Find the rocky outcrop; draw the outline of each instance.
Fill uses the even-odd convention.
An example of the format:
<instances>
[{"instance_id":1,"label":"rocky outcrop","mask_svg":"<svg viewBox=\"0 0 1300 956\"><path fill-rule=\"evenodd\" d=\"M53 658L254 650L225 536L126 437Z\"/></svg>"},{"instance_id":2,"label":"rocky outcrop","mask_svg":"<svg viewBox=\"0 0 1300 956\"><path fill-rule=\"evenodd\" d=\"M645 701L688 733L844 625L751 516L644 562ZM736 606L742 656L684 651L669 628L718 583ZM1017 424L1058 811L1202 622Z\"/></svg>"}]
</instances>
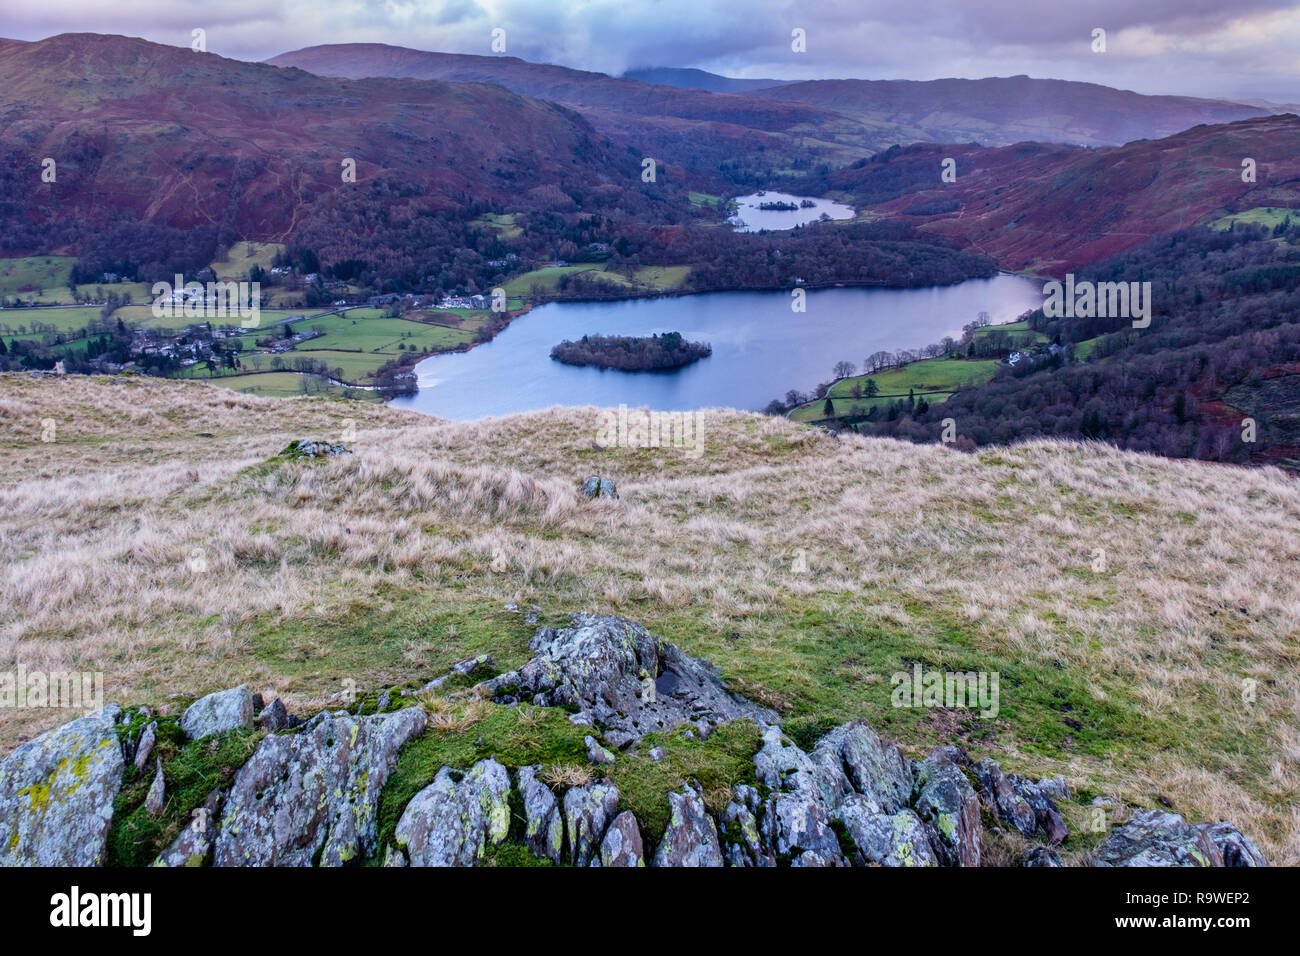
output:
<instances>
[{"instance_id":1,"label":"rocky outcrop","mask_svg":"<svg viewBox=\"0 0 1300 956\"><path fill-rule=\"evenodd\" d=\"M1128 822L1117 829L1096 851L1094 862L1099 866L1211 867L1232 866L1265 866L1267 862L1255 846L1229 823L1190 825L1178 814L1152 809L1137 810Z\"/></svg>"},{"instance_id":2,"label":"rocky outcrop","mask_svg":"<svg viewBox=\"0 0 1300 956\"><path fill-rule=\"evenodd\" d=\"M606 498L615 500L619 498L615 482L611 479L597 476L590 476L584 481L580 492L584 498L590 499L597 498Z\"/></svg>"},{"instance_id":3,"label":"rocky outcrop","mask_svg":"<svg viewBox=\"0 0 1300 956\"><path fill-rule=\"evenodd\" d=\"M915 768L915 809L920 819L929 825L937 836L934 846L943 865L979 866L981 857L981 830L978 799L961 766L968 761L959 749L951 747L942 747L935 750Z\"/></svg>"},{"instance_id":4,"label":"rocky outcrop","mask_svg":"<svg viewBox=\"0 0 1300 956\"><path fill-rule=\"evenodd\" d=\"M234 778L222 815L214 855L216 866L260 865L271 866L339 865L374 854L375 844L375 813L380 792L396 761L399 748L425 728L426 715L416 707L390 714L356 718L343 711L319 713L295 733L268 736Z\"/></svg>"},{"instance_id":5,"label":"rocky outcrop","mask_svg":"<svg viewBox=\"0 0 1300 956\"><path fill-rule=\"evenodd\" d=\"M619 803L619 791L607 781L599 781L587 786L571 788L565 795L563 805L570 857L570 862L575 866L587 866L597 854L607 826L617 814Z\"/></svg>"},{"instance_id":6,"label":"rocky outcrop","mask_svg":"<svg viewBox=\"0 0 1300 956\"><path fill-rule=\"evenodd\" d=\"M932 841L931 833L913 810L904 807L891 814L872 798L859 794L848 796L838 809L837 813L852 844L850 855L854 865L878 865L890 867L938 866L939 858Z\"/></svg>"},{"instance_id":7,"label":"rocky outcrop","mask_svg":"<svg viewBox=\"0 0 1300 956\"><path fill-rule=\"evenodd\" d=\"M153 865L157 867L201 867L209 856L217 834L217 816L221 801L221 792L215 789L207 797L203 806L195 810L187 824L169 847L160 854Z\"/></svg>"},{"instance_id":8,"label":"rocky outcrop","mask_svg":"<svg viewBox=\"0 0 1300 956\"><path fill-rule=\"evenodd\" d=\"M37 736L0 761L0 866L94 866L102 863L116 795L120 788L124 760L116 729L120 708L110 706Z\"/></svg>"},{"instance_id":9,"label":"rocky outcrop","mask_svg":"<svg viewBox=\"0 0 1300 956\"><path fill-rule=\"evenodd\" d=\"M699 793L688 786L682 793L669 793L670 817L668 826L654 856L654 865L658 867L720 867L724 865L717 829Z\"/></svg>"},{"instance_id":10,"label":"rocky outcrop","mask_svg":"<svg viewBox=\"0 0 1300 956\"><path fill-rule=\"evenodd\" d=\"M619 749L649 733L669 730L682 724L692 724L704 736L717 724L744 717L775 721L775 715L729 693L715 669L705 661L689 657L673 645L656 638L639 625L617 616L575 615L573 627L563 629L539 628L529 644L535 657L522 667L479 685L483 693L507 704L522 700L541 706L562 706L576 709L580 719L605 726L604 739Z\"/></svg>"},{"instance_id":11,"label":"rocky outcrop","mask_svg":"<svg viewBox=\"0 0 1300 956\"><path fill-rule=\"evenodd\" d=\"M1005 775L996 760L988 759L973 765L972 769L980 784L980 796L989 812L1028 838L1041 836L1054 846L1063 842L1069 832L1064 821L1049 792L1064 793L1064 782L1046 781L1036 784L1016 774Z\"/></svg>"},{"instance_id":12,"label":"rocky outcrop","mask_svg":"<svg viewBox=\"0 0 1300 956\"><path fill-rule=\"evenodd\" d=\"M430 785L419 791L407 806L397 825L395 839L398 847L405 851L410 866L433 867L471 866L483 859L490 847L500 844L508 835L510 824L508 797L511 786L507 769L492 758L478 763L465 774L443 767Z\"/></svg>"},{"instance_id":13,"label":"rocky outcrop","mask_svg":"<svg viewBox=\"0 0 1300 956\"><path fill-rule=\"evenodd\" d=\"M253 696L246 684L235 688L210 694L194 702L181 716L181 728L190 739L194 740L240 728L249 728L253 726L254 711Z\"/></svg>"}]
</instances>

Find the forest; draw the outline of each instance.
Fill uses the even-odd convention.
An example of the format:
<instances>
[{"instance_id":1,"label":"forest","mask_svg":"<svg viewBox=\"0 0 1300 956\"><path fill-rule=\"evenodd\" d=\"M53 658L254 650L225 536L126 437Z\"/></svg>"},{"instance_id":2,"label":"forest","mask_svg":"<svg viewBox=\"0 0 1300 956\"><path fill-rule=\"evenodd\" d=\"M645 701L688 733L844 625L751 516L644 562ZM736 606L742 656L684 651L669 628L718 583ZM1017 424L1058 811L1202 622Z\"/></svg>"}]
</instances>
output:
<instances>
[{"instance_id":1,"label":"forest","mask_svg":"<svg viewBox=\"0 0 1300 956\"><path fill-rule=\"evenodd\" d=\"M551 358L566 364L632 371L665 370L680 368L713 354L710 344L686 341L679 332L667 332L645 337L585 335L576 342L567 340L555 346L551 352Z\"/></svg>"}]
</instances>

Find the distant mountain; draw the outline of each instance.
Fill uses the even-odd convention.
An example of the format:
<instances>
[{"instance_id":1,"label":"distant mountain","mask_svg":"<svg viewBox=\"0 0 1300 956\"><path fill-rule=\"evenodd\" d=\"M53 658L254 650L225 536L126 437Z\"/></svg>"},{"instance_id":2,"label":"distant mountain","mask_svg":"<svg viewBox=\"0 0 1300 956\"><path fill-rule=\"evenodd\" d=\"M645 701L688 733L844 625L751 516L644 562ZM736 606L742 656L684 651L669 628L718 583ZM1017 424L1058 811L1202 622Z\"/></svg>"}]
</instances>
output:
<instances>
[{"instance_id":1,"label":"distant mountain","mask_svg":"<svg viewBox=\"0 0 1300 956\"><path fill-rule=\"evenodd\" d=\"M101 222L119 216L177 227L219 225L241 235L272 237L288 233L312 203L328 195L382 188L385 204L431 210L459 208L469 201L509 201L513 208L545 208L591 194L603 184L638 182L639 161L614 147L577 113L555 103L517 95L497 85L380 79L341 80L117 36L68 33L38 42L0 45L0 171L0 200L6 223ZM38 183L42 156L56 160L57 182ZM355 159L357 184L343 183L342 162Z\"/></svg>"},{"instance_id":2,"label":"distant mountain","mask_svg":"<svg viewBox=\"0 0 1300 956\"><path fill-rule=\"evenodd\" d=\"M849 197L881 214L921 224L923 230L962 239L974 250L993 257L1003 268L1057 274L1116 254L1163 233L1188 227L1212 215L1268 206L1300 209L1300 116L1284 114L1196 128L1159 140L1143 140L1107 149L1084 149L1029 143L1000 148L926 144L898 148L832 173L806 186ZM940 182L941 164L946 157L956 160L956 182ZM1242 182L1242 158L1256 161L1256 183Z\"/></svg>"},{"instance_id":3,"label":"distant mountain","mask_svg":"<svg viewBox=\"0 0 1300 956\"><path fill-rule=\"evenodd\" d=\"M1240 103L1175 96L1151 96L1089 83L1022 77L920 81L894 80L817 80L752 91L753 97L808 104L856 118L872 126L897 130L895 142L963 142L1002 146L1028 140L1093 146L1118 145L1138 139L1165 137L1200 124L1219 124L1267 114L1272 111Z\"/></svg>"},{"instance_id":4,"label":"distant mountain","mask_svg":"<svg viewBox=\"0 0 1300 956\"><path fill-rule=\"evenodd\" d=\"M651 84L724 93L744 93L756 90L787 85L797 81L762 79L733 78L697 69L685 68L651 67L625 71L622 77Z\"/></svg>"}]
</instances>

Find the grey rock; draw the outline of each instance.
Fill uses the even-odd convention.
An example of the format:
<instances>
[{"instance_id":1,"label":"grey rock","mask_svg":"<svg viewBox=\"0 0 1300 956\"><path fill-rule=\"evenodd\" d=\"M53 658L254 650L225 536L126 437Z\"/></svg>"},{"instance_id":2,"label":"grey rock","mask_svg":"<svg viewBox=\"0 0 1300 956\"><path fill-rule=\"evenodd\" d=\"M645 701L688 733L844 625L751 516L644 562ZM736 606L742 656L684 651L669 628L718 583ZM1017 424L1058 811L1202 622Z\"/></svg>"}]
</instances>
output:
<instances>
[{"instance_id":1,"label":"grey rock","mask_svg":"<svg viewBox=\"0 0 1300 956\"><path fill-rule=\"evenodd\" d=\"M764 843L760 829L760 820L763 815L763 805L757 790L747 785L735 785L733 789L733 799L723 811L721 837L727 863L732 866L747 867L771 867L776 865L775 857Z\"/></svg>"},{"instance_id":2,"label":"grey rock","mask_svg":"<svg viewBox=\"0 0 1300 956\"><path fill-rule=\"evenodd\" d=\"M201 867L209 856L217 834L217 821L221 798L220 790L213 790L207 797L203 806L196 808L188 822L169 847L160 854L152 864L156 867Z\"/></svg>"},{"instance_id":3,"label":"grey rock","mask_svg":"<svg viewBox=\"0 0 1300 956\"><path fill-rule=\"evenodd\" d=\"M465 676L472 676L479 673L496 669L495 661L488 653L456 662L451 669L453 673Z\"/></svg>"},{"instance_id":4,"label":"grey rock","mask_svg":"<svg viewBox=\"0 0 1300 956\"><path fill-rule=\"evenodd\" d=\"M281 452L282 456L299 460L332 457L353 453L344 444L310 440L294 440Z\"/></svg>"},{"instance_id":5,"label":"grey rock","mask_svg":"<svg viewBox=\"0 0 1300 956\"><path fill-rule=\"evenodd\" d=\"M1023 855L1017 863L1018 867L1065 867L1064 863L1058 854L1048 847L1038 846L1033 848Z\"/></svg>"},{"instance_id":6,"label":"grey rock","mask_svg":"<svg viewBox=\"0 0 1300 956\"><path fill-rule=\"evenodd\" d=\"M481 761L465 774L443 767L431 783L412 798L398 822L395 832L396 847L405 851L412 867L472 866L483 859L488 848L502 842L509 833L510 815L508 800L510 782L507 770L493 758Z\"/></svg>"},{"instance_id":7,"label":"grey rock","mask_svg":"<svg viewBox=\"0 0 1300 956\"><path fill-rule=\"evenodd\" d=\"M1040 786L1016 774L1004 774L996 760L988 759L972 765L972 769L980 783L980 795L989 812L1027 837L1033 838L1041 832L1052 845L1060 844L1069 834L1064 820L1053 800ZM1049 782L1049 788L1059 793L1059 788Z\"/></svg>"},{"instance_id":8,"label":"grey rock","mask_svg":"<svg viewBox=\"0 0 1300 956\"><path fill-rule=\"evenodd\" d=\"M615 483L612 479L595 476L590 476L584 482L581 489L581 493L586 499L599 498L618 499L619 495Z\"/></svg>"},{"instance_id":9,"label":"grey rock","mask_svg":"<svg viewBox=\"0 0 1300 956\"><path fill-rule=\"evenodd\" d=\"M979 800L961 768L966 758L956 747L936 748L924 761L915 766L915 809L918 815L931 829L932 842L943 865L980 866L981 836Z\"/></svg>"},{"instance_id":10,"label":"grey rock","mask_svg":"<svg viewBox=\"0 0 1300 956\"><path fill-rule=\"evenodd\" d=\"M518 786L523 800L525 816L525 844L537 857L549 859L557 864L562 863L564 847L564 823L558 802L553 792L536 777L536 767L526 766L518 770Z\"/></svg>"},{"instance_id":11,"label":"grey rock","mask_svg":"<svg viewBox=\"0 0 1300 956\"><path fill-rule=\"evenodd\" d=\"M1253 843L1242 834L1235 826L1227 822L1199 824L1198 828L1220 852L1225 867L1260 867L1269 866L1268 861Z\"/></svg>"},{"instance_id":12,"label":"grey rock","mask_svg":"<svg viewBox=\"0 0 1300 956\"><path fill-rule=\"evenodd\" d=\"M760 833L766 846L778 856L789 856L795 861L803 852L814 852L824 859L838 864L843 862L827 808L838 803L848 786L842 772L824 763L817 763L784 736L778 726L767 726L764 730L762 746L754 757L757 781L771 790L761 821Z\"/></svg>"},{"instance_id":13,"label":"grey rock","mask_svg":"<svg viewBox=\"0 0 1300 956\"><path fill-rule=\"evenodd\" d=\"M160 759L156 759L156 774L147 794L144 804L148 813L153 816L158 816L163 811L165 795L165 782Z\"/></svg>"},{"instance_id":14,"label":"grey rock","mask_svg":"<svg viewBox=\"0 0 1300 956\"><path fill-rule=\"evenodd\" d=\"M588 758L593 764L600 765L611 764L615 762L615 755L600 744L592 735L587 735L584 739Z\"/></svg>"},{"instance_id":15,"label":"grey rock","mask_svg":"<svg viewBox=\"0 0 1300 956\"><path fill-rule=\"evenodd\" d=\"M689 723L705 737L719 723L740 718L775 721L773 714L729 693L712 665L688 656L673 645L656 638L639 625L620 617L583 614L574 616L574 626L565 629L539 628L529 644L535 657L522 667L479 685L482 692L505 704L526 699L537 705L573 707L589 722L605 726L604 740L619 749L646 735Z\"/></svg>"},{"instance_id":16,"label":"grey rock","mask_svg":"<svg viewBox=\"0 0 1300 956\"><path fill-rule=\"evenodd\" d=\"M201 739L208 736L240 728L251 728L253 724L253 698L246 684L235 688L210 694L199 699L186 709L181 718L181 728L191 740Z\"/></svg>"},{"instance_id":17,"label":"grey rock","mask_svg":"<svg viewBox=\"0 0 1300 956\"><path fill-rule=\"evenodd\" d=\"M134 766L138 772L143 773L144 768L153 752L156 741L156 734L157 726L156 721L151 721L141 734L136 750L134 761Z\"/></svg>"},{"instance_id":18,"label":"grey rock","mask_svg":"<svg viewBox=\"0 0 1300 956\"><path fill-rule=\"evenodd\" d=\"M664 749L660 747L656 747L650 750L648 754L654 762L661 762L667 755Z\"/></svg>"},{"instance_id":19,"label":"grey rock","mask_svg":"<svg viewBox=\"0 0 1300 956\"><path fill-rule=\"evenodd\" d=\"M214 866L308 866L318 859L319 865L336 866L374 854L378 798L404 744L424 730L427 715L420 708L408 708L391 714L354 717L342 711L317 713L296 733L267 736L234 778L223 811L214 852Z\"/></svg>"},{"instance_id":20,"label":"grey rock","mask_svg":"<svg viewBox=\"0 0 1300 956\"><path fill-rule=\"evenodd\" d=\"M619 802L619 793L616 787L607 780L602 780L584 787L573 787L565 794L563 805L571 864L578 867L586 866L599 852L599 846L609 823L616 815Z\"/></svg>"},{"instance_id":21,"label":"grey rock","mask_svg":"<svg viewBox=\"0 0 1300 956\"><path fill-rule=\"evenodd\" d=\"M273 733L289 728L289 716L282 700L277 697L261 711L257 719L258 726L269 733Z\"/></svg>"},{"instance_id":22,"label":"grey rock","mask_svg":"<svg viewBox=\"0 0 1300 956\"><path fill-rule=\"evenodd\" d=\"M910 764L896 745L881 739L865 721L858 719L836 728L819 740L811 755L830 808L837 806L840 798L852 792L866 796L891 815L909 804L913 786L913 778ZM848 785L847 791L840 780Z\"/></svg>"},{"instance_id":23,"label":"grey rock","mask_svg":"<svg viewBox=\"0 0 1300 956\"><path fill-rule=\"evenodd\" d=\"M663 837L654 854L654 867L720 867L724 865L717 829L699 793L688 786L680 793L669 793L670 821Z\"/></svg>"},{"instance_id":24,"label":"grey rock","mask_svg":"<svg viewBox=\"0 0 1300 956\"><path fill-rule=\"evenodd\" d=\"M610 824L601 843L600 854L600 863L602 867L642 867L646 866L643 844L638 825L634 815L631 811L623 811Z\"/></svg>"},{"instance_id":25,"label":"grey rock","mask_svg":"<svg viewBox=\"0 0 1300 956\"><path fill-rule=\"evenodd\" d=\"M121 710L110 706L36 736L0 761L0 866L96 866L102 863L115 798L119 790L124 761L115 728Z\"/></svg>"},{"instance_id":26,"label":"grey rock","mask_svg":"<svg viewBox=\"0 0 1300 956\"><path fill-rule=\"evenodd\" d=\"M1225 822L1190 825L1179 814L1153 809L1138 809L1126 824L1116 829L1096 853L1094 863L1099 866L1215 867L1230 866L1268 866L1267 861L1255 845L1230 824Z\"/></svg>"},{"instance_id":27,"label":"grey rock","mask_svg":"<svg viewBox=\"0 0 1300 956\"><path fill-rule=\"evenodd\" d=\"M879 865L889 867L937 866L939 862L928 831L918 816L910 809L904 807L891 814L871 798L860 794L853 794L846 798L838 809L838 815L854 845L853 862L857 865Z\"/></svg>"}]
</instances>

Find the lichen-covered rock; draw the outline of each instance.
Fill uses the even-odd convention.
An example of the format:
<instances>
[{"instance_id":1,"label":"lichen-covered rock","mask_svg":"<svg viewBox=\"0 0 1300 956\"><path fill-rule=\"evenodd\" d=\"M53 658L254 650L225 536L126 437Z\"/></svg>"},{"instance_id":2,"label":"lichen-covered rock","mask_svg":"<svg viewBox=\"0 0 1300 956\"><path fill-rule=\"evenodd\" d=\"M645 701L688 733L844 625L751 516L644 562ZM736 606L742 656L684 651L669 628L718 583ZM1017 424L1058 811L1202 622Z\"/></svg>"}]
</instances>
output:
<instances>
[{"instance_id":1,"label":"lichen-covered rock","mask_svg":"<svg viewBox=\"0 0 1300 956\"><path fill-rule=\"evenodd\" d=\"M587 755L590 762L597 765L607 765L615 762L615 755L609 750L603 746L592 735L587 735L584 739Z\"/></svg>"},{"instance_id":2,"label":"lichen-covered rock","mask_svg":"<svg viewBox=\"0 0 1300 956\"><path fill-rule=\"evenodd\" d=\"M143 773L144 768L153 752L156 741L157 721L151 721L141 734L136 746L136 750L133 763L137 771Z\"/></svg>"},{"instance_id":3,"label":"lichen-covered rock","mask_svg":"<svg viewBox=\"0 0 1300 956\"><path fill-rule=\"evenodd\" d=\"M262 709L257 718L257 726L271 734L290 727L290 722L286 707L281 699L277 697Z\"/></svg>"},{"instance_id":4,"label":"lichen-covered rock","mask_svg":"<svg viewBox=\"0 0 1300 956\"><path fill-rule=\"evenodd\" d=\"M670 821L654 856L654 866L659 867L720 867L724 865L717 829L699 793L688 786L680 793L669 793Z\"/></svg>"},{"instance_id":5,"label":"lichen-covered rock","mask_svg":"<svg viewBox=\"0 0 1300 956\"><path fill-rule=\"evenodd\" d=\"M304 866L314 864L336 866L372 855L375 849L375 817L380 791L395 765L400 748L424 729L426 716L420 708L408 708L390 714L354 717L342 711L317 713L297 733L267 736L234 778L224 807L214 852L214 866Z\"/></svg>"},{"instance_id":6,"label":"lichen-covered rock","mask_svg":"<svg viewBox=\"0 0 1300 956\"><path fill-rule=\"evenodd\" d=\"M586 499L599 498L618 499L619 495L615 483L612 479L595 476L590 476L584 482L581 489L581 493Z\"/></svg>"},{"instance_id":7,"label":"lichen-covered rock","mask_svg":"<svg viewBox=\"0 0 1300 956\"><path fill-rule=\"evenodd\" d=\"M863 795L874 802L884 811L891 814L908 805L912 794L913 778L911 766L895 744L881 739L865 721L858 719L836 728L819 740L811 756L828 802L828 809L834 809L843 797L852 792ZM840 785L841 780L847 784L847 789Z\"/></svg>"},{"instance_id":8,"label":"lichen-covered rock","mask_svg":"<svg viewBox=\"0 0 1300 956\"><path fill-rule=\"evenodd\" d=\"M507 770L493 758L478 762L464 775L446 766L439 771L433 782L416 794L404 811L395 829L395 843L407 854L411 867L473 866L484 858L488 848L502 842L509 833L510 815L508 800L510 782Z\"/></svg>"},{"instance_id":9,"label":"lichen-covered rock","mask_svg":"<svg viewBox=\"0 0 1300 956\"><path fill-rule=\"evenodd\" d=\"M1254 844L1241 833L1235 826L1227 822L1200 824L1198 827L1219 850L1225 867L1261 867L1269 865L1267 860Z\"/></svg>"},{"instance_id":10,"label":"lichen-covered rock","mask_svg":"<svg viewBox=\"0 0 1300 956\"><path fill-rule=\"evenodd\" d=\"M817 778L818 769L807 755L784 735L779 726L768 726L763 729L762 744L754 758L757 781L772 790L787 789L787 783L795 774L802 773L812 778Z\"/></svg>"},{"instance_id":11,"label":"lichen-covered rock","mask_svg":"<svg viewBox=\"0 0 1300 956\"><path fill-rule=\"evenodd\" d=\"M1065 867L1064 863L1058 854L1049 847L1038 846L1033 848L1023 855L1017 863L1018 867Z\"/></svg>"},{"instance_id":12,"label":"lichen-covered rock","mask_svg":"<svg viewBox=\"0 0 1300 956\"><path fill-rule=\"evenodd\" d=\"M196 809L186 825L168 848L159 855L154 862L154 867L201 867L210 854L217 832L217 820L221 799L220 790L213 790L207 797L203 806Z\"/></svg>"},{"instance_id":13,"label":"lichen-covered rock","mask_svg":"<svg viewBox=\"0 0 1300 956\"><path fill-rule=\"evenodd\" d=\"M164 807L165 791L165 782L160 758L157 759L155 776L145 799L144 804L147 812L154 817L160 815Z\"/></svg>"},{"instance_id":14,"label":"lichen-covered rock","mask_svg":"<svg viewBox=\"0 0 1300 956\"><path fill-rule=\"evenodd\" d=\"M837 804L849 787L843 775L825 763L817 763L781 734L780 727L770 726L764 729L763 743L754 759L758 781L771 790L760 824L760 833L766 846L779 857L789 857L793 863L805 852L817 854L819 859L834 865L843 864L837 837L831 827L828 807ZM822 865L817 861L807 861L803 864Z\"/></svg>"},{"instance_id":15,"label":"lichen-covered rock","mask_svg":"<svg viewBox=\"0 0 1300 956\"><path fill-rule=\"evenodd\" d=\"M526 699L537 705L573 707L586 722L605 726L605 740L619 749L651 732L665 731L689 722L704 736L719 723L745 717L761 720L775 720L771 713L729 693L712 665L684 654L673 645L656 638L638 624L617 616L574 615L574 626L565 629L539 628L529 644L534 656L526 665L481 684L482 690L504 704Z\"/></svg>"},{"instance_id":16,"label":"lichen-covered rock","mask_svg":"<svg viewBox=\"0 0 1300 956\"><path fill-rule=\"evenodd\" d=\"M943 865L979 866L981 857L981 832L978 797L963 772L964 755L956 747L937 747L924 761L915 765L915 796L914 807L919 817L931 828L932 842Z\"/></svg>"},{"instance_id":17,"label":"lichen-covered rock","mask_svg":"<svg viewBox=\"0 0 1300 956\"><path fill-rule=\"evenodd\" d=\"M939 861L927 829L916 814L905 806L891 814L869 796L854 794L846 798L836 812L855 848L852 855L855 865L873 864L890 867L938 866Z\"/></svg>"},{"instance_id":18,"label":"lichen-covered rock","mask_svg":"<svg viewBox=\"0 0 1300 956\"><path fill-rule=\"evenodd\" d=\"M94 866L102 864L114 799L119 791L124 761L115 726L121 711L115 706L109 706L37 736L0 761L0 866Z\"/></svg>"},{"instance_id":19,"label":"lichen-covered rock","mask_svg":"<svg viewBox=\"0 0 1300 956\"><path fill-rule=\"evenodd\" d=\"M583 787L573 787L565 794L563 805L571 863L575 866L586 866L598 854L600 844L609 823L617 813L619 793L616 787L607 780L602 780Z\"/></svg>"},{"instance_id":20,"label":"lichen-covered rock","mask_svg":"<svg viewBox=\"0 0 1300 956\"><path fill-rule=\"evenodd\" d=\"M1155 809L1141 809L1135 811L1131 819L1116 830L1096 851L1094 862L1099 866L1211 867L1232 866L1267 866L1267 862L1255 846L1229 823L1187 824L1180 815Z\"/></svg>"},{"instance_id":21,"label":"lichen-covered rock","mask_svg":"<svg viewBox=\"0 0 1300 956\"><path fill-rule=\"evenodd\" d=\"M760 824L764 812L761 798L755 788L745 785L735 785L733 789L733 799L723 811L721 836L726 860L729 865L743 867L770 867L776 865L775 857L762 839Z\"/></svg>"},{"instance_id":22,"label":"lichen-covered rock","mask_svg":"<svg viewBox=\"0 0 1300 956\"><path fill-rule=\"evenodd\" d=\"M1005 774L995 760L987 759L971 766L981 786L980 795L991 813L1027 837L1033 838L1041 832L1051 844L1056 845L1064 841L1069 831L1056 805L1043 787L1015 774ZM1058 792L1056 784L1052 783L1048 788Z\"/></svg>"},{"instance_id":23,"label":"lichen-covered rock","mask_svg":"<svg viewBox=\"0 0 1300 956\"><path fill-rule=\"evenodd\" d=\"M181 728L190 739L194 740L235 729L252 727L254 714L253 697L246 684L235 688L210 694L199 699L186 709L181 718Z\"/></svg>"},{"instance_id":24,"label":"lichen-covered rock","mask_svg":"<svg viewBox=\"0 0 1300 956\"><path fill-rule=\"evenodd\" d=\"M643 843L637 822L632 811L623 811L610 824L601 843L599 862L602 867L645 867L645 862Z\"/></svg>"},{"instance_id":25,"label":"lichen-covered rock","mask_svg":"<svg viewBox=\"0 0 1300 956\"><path fill-rule=\"evenodd\" d=\"M564 840L564 823L558 802L550 788L536 778L537 767L525 766L518 770L518 788L523 800L525 819L525 845L538 857L548 859L557 864L563 860Z\"/></svg>"}]
</instances>

